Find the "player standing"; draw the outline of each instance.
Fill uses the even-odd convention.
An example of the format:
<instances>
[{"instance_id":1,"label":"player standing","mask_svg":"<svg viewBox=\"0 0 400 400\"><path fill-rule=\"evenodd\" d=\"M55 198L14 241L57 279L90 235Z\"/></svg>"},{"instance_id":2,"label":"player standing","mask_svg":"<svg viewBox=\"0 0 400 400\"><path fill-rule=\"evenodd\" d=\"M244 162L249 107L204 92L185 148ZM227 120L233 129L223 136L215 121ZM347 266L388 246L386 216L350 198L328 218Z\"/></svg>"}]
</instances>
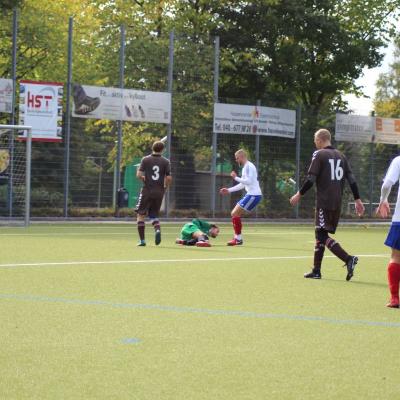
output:
<instances>
[{"instance_id":1,"label":"player standing","mask_svg":"<svg viewBox=\"0 0 400 400\"><path fill-rule=\"evenodd\" d=\"M137 246L146 246L145 235L145 218L147 214L150 219L155 231L155 244L158 245L161 243L161 232L159 218L159 213L165 192L172 182L170 161L161 155L164 149L164 142L158 141L152 145L152 154L143 158L137 172L137 177L144 182L143 188L141 190L136 208L137 216L137 224L140 241Z\"/></svg>"},{"instance_id":2,"label":"player standing","mask_svg":"<svg viewBox=\"0 0 400 400\"><path fill-rule=\"evenodd\" d=\"M390 301L387 305L387 307L394 308L399 308L399 293L400 271L400 190L399 190L394 214L392 219L392 223L385 244L392 249L391 258L387 268L388 274L388 282L391 295ZM394 184L398 182L400 178L400 155L392 161L388 170L381 189L381 197L377 212L381 217L385 218L390 215L390 207L388 201L388 197Z\"/></svg>"},{"instance_id":3,"label":"player standing","mask_svg":"<svg viewBox=\"0 0 400 400\"><path fill-rule=\"evenodd\" d=\"M314 256L314 266L311 272L305 274L304 278L321 279L321 265L326 247L336 256L344 262L347 268L347 273L346 280L349 281L352 277L354 273L354 269L358 261L357 257L349 255L341 246L338 242L329 237L329 233L335 234L340 219L342 198L344 188L345 180L347 180L352 191L355 201L356 212L360 217L364 212L364 206L360 198L358 187L348 162L345 156L331 145L331 135L329 131L325 129L320 129L315 133L314 142L317 149L313 155L307 178L300 190L290 199L290 203L294 206L298 203L303 195L316 183L316 201L315 232L316 240Z\"/></svg>"},{"instance_id":4,"label":"player standing","mask_svg":"<svg viewBox=\"0 0 400 400\"><path fill-rule=\"evenodd\" d=\"M241 149L235 153L235 159L238 164L243 167L242 172L242 176L240 177L233 171L231 172L231 176L238 184L230 188L220 188L220 194L225 195L244 189L246 190L246 194L235 206L231 213L234 232L234 238L226 244L229 246L243 245L242 234L242 224L241 217L247 212L254 210L262 198L262 194L258 180L258 176L256 168L254 164L248 160L247 153Z\"/></svg>"}]
</instances>

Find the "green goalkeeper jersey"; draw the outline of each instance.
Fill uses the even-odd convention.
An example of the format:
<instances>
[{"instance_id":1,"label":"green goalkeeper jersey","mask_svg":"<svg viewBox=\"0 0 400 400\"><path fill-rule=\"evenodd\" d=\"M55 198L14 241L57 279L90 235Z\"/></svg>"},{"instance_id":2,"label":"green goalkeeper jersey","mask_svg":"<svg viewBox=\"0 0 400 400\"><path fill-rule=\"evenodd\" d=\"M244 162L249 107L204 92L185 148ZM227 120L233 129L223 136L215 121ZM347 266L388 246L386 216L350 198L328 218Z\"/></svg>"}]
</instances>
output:
<instances>
[{"instance_id":1,"label":"green goalkeeper jersey","mask_svg":"<svg viewBox=\"0 0 400 400\"><path fill-rule=\"evenodd\" d=\"M191 222L184 225L181 231L181 239L186 240L191 240L192 238L192 234L198 231L200 231L207 235L212 226L213 225L204 220L198 219L193 219Z\"/></svg>"}]
</instances>

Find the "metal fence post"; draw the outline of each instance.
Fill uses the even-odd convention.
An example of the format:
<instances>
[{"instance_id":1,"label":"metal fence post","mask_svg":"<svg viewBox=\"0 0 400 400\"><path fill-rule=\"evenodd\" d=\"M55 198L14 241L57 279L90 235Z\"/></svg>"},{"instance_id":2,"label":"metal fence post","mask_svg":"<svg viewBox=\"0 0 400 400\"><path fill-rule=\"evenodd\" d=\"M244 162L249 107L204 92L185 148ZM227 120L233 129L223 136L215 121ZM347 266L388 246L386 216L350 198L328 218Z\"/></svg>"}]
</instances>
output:
<instances>
[{"instance_id":1,"label":"metal fence post","mask_svg":"<svg viewBox=\"0 0 400 400\"><path fill-rule=\"evenodd\" d=\"M32 150L31 152L32 146L32 130L31 128L27 130L26 153L26 164L25 187L25 227L28 227L30 223L30 213L31 191L31 156Z\"/></svg>"},{"instance_id":2,"label":"metal fence post","mask_svg":"<svg viewBox=\"0 0 400 400\"><path fill-rule=\"evenodd\" d=\"M68 218L68 209L69 187L69 179L70 157L70 148L71 126L71 94L72 78L73 36L73 17L69 17L68 44L68 53L67 55L68 59L66 93L66 104L65 123L64 162L64 183L63 204L63 208L64 218Z\"/></svg>"},{"instance_id":3,"label":"metal fence post","mask_svg":"<svg viewBox=\"0 0 400 400\"><path fill-rule=\"evenodd\" d=\"M375 155L375 143L373 142L371 143L370 144L370 172L369 176L370 180L369 191L369 217L371 218L373 215L373 203L374 183L374 177L375 171L374 173Z\"/></svg>"},{"instance_id":4,"label":"metal fence post","mask_svg":"<svg viewBox=\"0 0 400 400\"><path fill-rule=\"evenodd\" d=\"M258 174L259 174L260 158L260 136L257 130L255 141L255 163ZM261 100L257 100L256 105L257 103L257 107L260 107L261 105ZM258 217L258 208L256 207L255 215L257 219Z\"/></svg>"},{"instance_id":5,"label":"metal fence post","mask_svg":"<svg viewBox=\"0 0 400 400\"><path fill-rule=\"evenodd\" d=\"M296 184L296 192L299 190L300 186L300 168L301 146L301 119L302 109L301 105L298 105L296 109L296 174L295 178ZM295 218L299 218L299 204L297 204L295 208Z\"/></svg>"},{"instance_id":6,"label":"metal fence post","mask_svg":"<svg viewBox=\"0 0 400 400\"><path fill-rule=\"evenodd\" d=\"M373 215L373 202L374 180L374 174L375 152L375 135L372 136L372 141L370 144L370 157L369 162L370 166L369 177L370 182L369 185L369 217L371 218ZM372 111L371 114L372 117L375 117L375 111ZM375 124L375 118L373 118L373 124Z\"/></svg>"},{"instance_id":7,"label":"metal fence post","mask_svg":"<svg viewBox=\"0 0 400 400\"><path fill-rule=\"evenodd\" d=\"M216 176L217 154L217 150L218 138L216 133L213 126L212 141L212 149L211 172L211 207L212 217L215 217L216 199ZM216 36L214 42L214 103L218 103L219 99L219 68L220 46L220 40L219 36Z\"/></svg>"},{"instance_id":8,"label":"metal fence post","mask_svg":"<svg viewBox=\"0 0 400 400\"><path fill-rule=\"evenodd\" d=\"M11 65L13 87L12 98L12 110L10 122L11 125L15 125L16 113L16 92L17 78L16 74L17 60L17 46L18 24L18 12L15 7L13 10L12 37L12 67ZM9 173L8 190L8 203L9 217L12 217L13 213L13 197L14 165L14 131L11 131L9 147L10 159Z\"/></svg>"},{"instance_id":9,"label":"metal fence post","mask_svg":"<svg viewBox=\"0 0 400 400\"><path fill-rule=\"evenodd\" d=\"M172 130L172 115L173 111L172 107L173 85L174 56L174 46L175 34L173 29L169 36L169 52L168 75L168 91L171 95L171 100L170 117L171 121L167 128L167 153L170 160L172 156L171 152ZM171 189L170 187L166 194L166 217L169 217L171 197L170 194Z\"/></svg>"},{"instance_id":10,"label":"metal fence post","mask_svg":"<svg viewBox=\"0 0 400 400\"><path fill-rule=\"evenodd\" d=\"M121 169L122 149L122 145L123 129L122 131L123 124L121 118L117 123L118 131L117 144L116 167L116 188L118 192L121 186ZM124 89L124 80L125 58L125 26L121 24L120 31L120 49L119 72L119 85L120 89ZM119 210L118 200L117 198L116 207L116 211L117 215Z\"/></svg>"}]
</instances>

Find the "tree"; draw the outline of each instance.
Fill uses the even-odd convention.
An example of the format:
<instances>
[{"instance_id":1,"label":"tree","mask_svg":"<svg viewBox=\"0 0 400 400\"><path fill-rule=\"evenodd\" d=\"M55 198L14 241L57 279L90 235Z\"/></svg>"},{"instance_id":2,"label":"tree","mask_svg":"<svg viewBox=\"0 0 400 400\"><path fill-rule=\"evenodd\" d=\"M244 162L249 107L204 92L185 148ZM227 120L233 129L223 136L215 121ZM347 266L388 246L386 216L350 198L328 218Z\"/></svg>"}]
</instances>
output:
<instances>
[{"instance_id":1,"label":"tree","mask_svg":"<svg viewBox=\"0 0 400 400\"><path fill-rule=\"evenodd\" d=\"M381 74L377 83L377 91L375 101L375 108L377 115L385 117L400 117L400 38L399 36L395 42L394 62L391 64L390 69L387 73Z\"/></svg>"}]
</instances>

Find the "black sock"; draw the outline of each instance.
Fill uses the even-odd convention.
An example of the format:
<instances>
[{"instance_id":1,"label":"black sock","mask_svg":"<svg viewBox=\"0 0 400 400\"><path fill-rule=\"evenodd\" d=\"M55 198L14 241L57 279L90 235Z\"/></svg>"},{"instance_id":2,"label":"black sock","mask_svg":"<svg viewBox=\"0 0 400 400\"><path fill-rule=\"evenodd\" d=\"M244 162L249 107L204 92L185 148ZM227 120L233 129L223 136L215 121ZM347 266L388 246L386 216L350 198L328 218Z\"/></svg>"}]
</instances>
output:
<instances>
[{"instance_id":1,"label":"black sock","mask_svg":"<svg viewBox=\"0 0 400 400\"><path fill-rule=\"evenodd\" d=\"M143 241L145 240L145 222L143 221L138 221L137 226L140 240Z\"/></svg>"},{"instance_id":2,"label":"black sock","mask_svg":"<svg viewBox=\"0 0 400 400\"><path fill-rule=\"evenodd\" d=\"M315 245L314 254L314 269L315 271L319 271L321 270L321 266L325 250L325 245L317 240Z\"/></svg>"},{"instance_id":3,"label":"black sock","mask_svg":"<svg viewBox=\"0 0 400 400\"><path fill-rule=\"evenodd\" d=\"M158 219L154 220L153 219L152 224L155 230L160 230L160 223Z\"/></svg>"},{"instance_id":4,"label":"black sock","mask_svg":"<svg viewBox=\"0 0 400 400\"><path fill-rule=\"evenodd\" d=\"M345 262L346 264L350 257L348 253L340 246L340 244L333 239L332 238L328 238L326 242L326 245L328 248L333 254L344 262Z\"/></svg>"}]
</instances>

